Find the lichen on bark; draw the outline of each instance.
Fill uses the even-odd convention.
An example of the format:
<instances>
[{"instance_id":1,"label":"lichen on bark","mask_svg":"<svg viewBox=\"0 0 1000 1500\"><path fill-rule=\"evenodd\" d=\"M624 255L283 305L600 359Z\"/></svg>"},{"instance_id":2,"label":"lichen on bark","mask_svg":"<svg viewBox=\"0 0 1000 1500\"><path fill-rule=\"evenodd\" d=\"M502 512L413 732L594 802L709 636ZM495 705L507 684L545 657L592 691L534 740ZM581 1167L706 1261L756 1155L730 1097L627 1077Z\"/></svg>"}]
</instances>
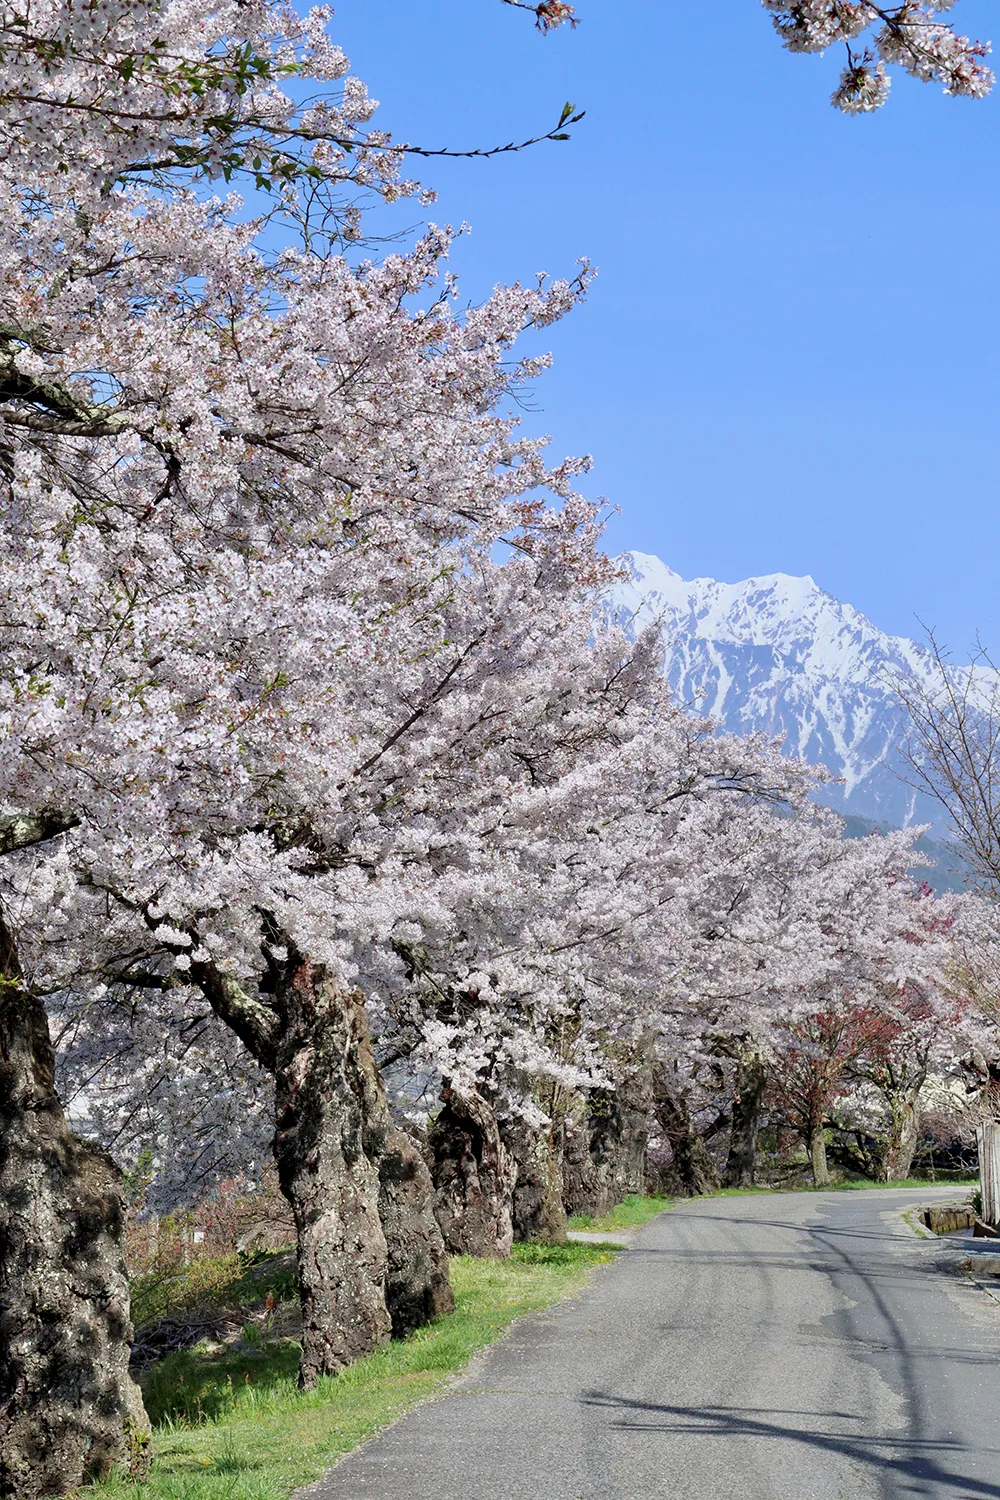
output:
<instances>
[{"instance_id":1,"label":"lichen on bark","mask_svg":"<svg viewBox=\"0 0 1000 1500\"><path fill-rule=\"evenodd\" d=\"M71 1133L54 1086L54 1056L44 1007L23 983L11 934L0 916L0 1495L28 1500L64 1494L117 1468L139 1479L149 1464L149 1422L128 1368L131 1340L129 1292L122 1250L124 1214L121 1176L109 1157Z\"/></svg>"}]
</instances>

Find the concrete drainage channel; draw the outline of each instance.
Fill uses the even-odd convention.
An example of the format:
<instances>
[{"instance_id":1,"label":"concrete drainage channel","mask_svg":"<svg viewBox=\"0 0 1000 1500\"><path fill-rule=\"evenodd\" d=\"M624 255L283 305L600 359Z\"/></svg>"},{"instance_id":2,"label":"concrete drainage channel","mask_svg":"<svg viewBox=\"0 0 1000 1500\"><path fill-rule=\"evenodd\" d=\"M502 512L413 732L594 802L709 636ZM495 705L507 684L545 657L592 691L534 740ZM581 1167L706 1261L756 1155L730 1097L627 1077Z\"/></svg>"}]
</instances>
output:
<instances>
[{"instance_id":1,"label":"concrete drainage channel","mask_svg":"<svg viewBox=\"0 0 1000 1500\"><path fill-rule=\"evenodd\" d=\"M926 1238L934 1237L950 1251L944 1262L948 1269L961 1273L979 1289L1000 1304L1000 1233L978 1218L971 1204L967 1202L928 1205L917 1209L910 1220L911 1226Z\"/></svg>"},{"instance_id":2,"label":"concrete drainage channel","mask_svg":"<svg viewBox=\"0 0 1000 1500\"><path fill-rule=\"evenodd\" d=\"M938 1235L947 1235L971 1230L974 1238L1000 1239L997 1231L978 1218L971 1204L967 1202L959 1202L950 1204L933 1204L919 1210L919 1218L929 1230Z\"/></svg>"}]
</instances>

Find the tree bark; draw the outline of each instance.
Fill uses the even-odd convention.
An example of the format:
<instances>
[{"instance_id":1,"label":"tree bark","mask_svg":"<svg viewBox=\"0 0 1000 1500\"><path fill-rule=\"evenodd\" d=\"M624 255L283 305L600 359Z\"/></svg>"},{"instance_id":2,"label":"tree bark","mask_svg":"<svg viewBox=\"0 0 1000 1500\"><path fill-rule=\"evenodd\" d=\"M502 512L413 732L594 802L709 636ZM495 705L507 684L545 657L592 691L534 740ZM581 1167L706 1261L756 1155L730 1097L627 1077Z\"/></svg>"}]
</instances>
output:
<instances>
[{"instance_id":1,"label":"tree bark","mask_svg":"<svg viewBox=\"0 0 1000 1500\"><path fill-rule=\"evenodd\" d=\"M608 1175L614 1205L630 1194L642 1194L645 1190L647 1152L649 1144L652 1102L652 1068L648 1058L640 1055L639 1065L627 1072L622 1072L617 1076L611 1111L612 1133L607 1145Z\"/></svg>"},{"instance_id":2,"label":"tree bark","mask_svg":"<svg viewBox=\"0 0 1000 1500\"><path fill-rule=\"evenodd\" d=\"M368 1106L379 1085L363 1005L304 958L293 962L278 995L283 1024L275 1049L276 1123L274 1151L280 1184L295 1216L303 1335L299 1382L305 1390L388 1340L391 1324L385 1296L389 1254L378 1211L380 1188L378 1167L365 1150Z\"/></svg>"},{"instance_id":3,"label":"tree bark","mask_svg":"<svg viewBox=\"0 0 1000 1500\"><path fill-rule=\"evenodd\" d=\"M909 1177L919 1138L920 1126L920 1110L917 1096L912 1094L901 1094L893 1097L890 1102L890 1125L883 1158L881 1175L884 1181L902 1181Z\"/></svg>"},{"instance_id":4,"label":"tree bark","mask_svg":"<svg viewBox=\"0 0 1000 1500\"><path fill-rule=\"evenodd\" d=\"M512 1210L514 1239L522 1242L539 1241L558 1244L565 1243L567 1235L567 1214L564 1206L561 1161L549 1126L534 1127L519 1119L513 1119L503 1127L503 1138L516 1167L516 1182L513 1195Z\"/></svg>"},{"instance_id":5,"label":"tree bark","mask_svg":"<svg viewBox=\"0 0 1000 1500\"><path fill-rule=\"evenodd\" d=\"M645 1192L651 1094L651 1072L645 1061L640 1067L618 1078L614 1090L592 1090L586 1095L583 1118L568 1119L563 1154L563 1199L567 1213L599 1216L613 1207L629 1194Z\"/></svg>"},{"instance_id":6,"label":"tree bark","mask_svg":"<svg viewBox=\"0 0 1000 1500\"><path fill-rule=\"evenodd\" d=\"M759 1053L747 1050L740 1055L736 1075L736 1089L732 1111L732 1122L729 1148L723 1180L727 1187L748 1187L755 1183L757 1145L763 1097L767 1080L767 1070L763 1059Z\"/></svg>"},{"instance_id":7,"label":"tree bark","mask_svg":"<svg viewBox=\"0 0 1000 1500\"><path fill-rule=\"evenodd\" d=\"M23 985L13 941L0 918L0 1495L25 1500L60 1495L105 1475L117 1464L132 1478L142 1477L149 1465L149 1426L138 1389L129 1376L131 1333L129 1294L122 1249L124 1210L120 1173L106 1155L71 1134L54 1088L54 1056L44 1007Z\"/></svg>"},{"instance_id":8,"label":"tree bark","mask_svg":"<svg viewBox=\"0 0 1000 1500\"><path fill-rule=\"evenodd\" d=\"M567 1214L598 1216L612 1206L606 1201L607 1183L600 1172L596 1146L592 1096L581 1094L574 1100L565 1120L562 1148L562 1197Z\"/></svg>"},{"instance_id":9,"label":"tree bark","mask_svg":"<svg viewBox=\"0 0 1000 1500\"><path fill-rule=\"evenodd\" d=\"M432 1124L428 1137L435 1191L435 1211L449 1253L501 1259L509 1256L513 1240L513 1195L517 1169L501 1138L495 1114L489 1102L479 1093L457 1091L446 1085L442 1092L443 1107Z\"/></svg>"},{"instance_id":10,"label":"tree bark","mask_svg":"<svg viewBox=\"0 0 1000 1500\"><path fill-rule=\"evenodd\" d=\"M387 1245L386 1303L390 1316L393 1337L400 1338L434 1318L454 1311L455 1303L448 1272L448 1259L441 1230L434 1213L434 1188L429 1169L414 1139L390 1121L379 1155L379 1214Z\"/></svg>"},{"instance_id":11,"label":"tree bark","mask_svg":"<svg viewBox=\"0 0 1000 1500\"><path fill-rule=\"evenodd\" d=\"M668 1065L658 1064L654 1070L653 1089L656 1117L672 1151L672 1172L678 1191L688 1196L701 1196L715 1191L719 1185L718 1172L708 1147L695 1130L686 1097L676 1086Z\"/></svg>"},{"instance_id":12,"label":"tree bark","mask_svg":"<svg viewBox=\"0 0 1000 1500\"><path fill-rule=\"evenodd\" d=\"M827 1158L824 1122L821 1115L811 1118L808 1134L808 1146L812 1173L814 1184L819 1187L828 1185L830 1180Z\"/></svg>"},{"instance_id":13,"label":"tree bark","mask_svg":"<svg viewBox=\"0 0 1000 1500\"><path fill-rule=\"evenodd\" d=\"M275 1079L276 1126L273 1147L280 1185L295 1217L303 1335L299 1382L305 1389L383 1344L391 1333L400 1335L453 1307L444 1243L433 1213L433 1186L416 1144L394 1125L372 1047L363 996L342 986L288 943L289 956L269 996L248 995L210 963L192 964L192 975L217 1013Z\"/></svg>"}]
</instances>

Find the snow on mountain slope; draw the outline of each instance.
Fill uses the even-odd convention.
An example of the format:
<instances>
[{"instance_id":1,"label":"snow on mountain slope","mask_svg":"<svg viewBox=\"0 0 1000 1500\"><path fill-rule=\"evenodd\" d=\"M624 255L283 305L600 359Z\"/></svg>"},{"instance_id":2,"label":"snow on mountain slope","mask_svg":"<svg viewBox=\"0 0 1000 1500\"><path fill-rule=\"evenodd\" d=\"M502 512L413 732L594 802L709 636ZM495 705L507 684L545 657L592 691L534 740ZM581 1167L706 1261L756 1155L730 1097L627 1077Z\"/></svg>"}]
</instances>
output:
<instances>
[{"instance_id":1,"label":"snow on mountain slope","mask_svg":"<svg viewBox=\"0 0 1000 1500\"><path fill-rule=\"evenodd\" d=\"M927 672L927 653L913 641L879 632L862 614L821 589L811 577L797 578L780 573L728 584L705 578L686 581L655 556L630 551L619 559L632 576L613 591L612 611L632 632L659 620L666 647L666 676L679 697L700 711L719 717L733 731L761 730L786 736L786 749L809 762L826 765L842 782L822 790L820 799L841 810L904 827L917 821L943 828L939 807L898 779L905 723L890 686L900 672Z\"/></svg>"}]
</instances>

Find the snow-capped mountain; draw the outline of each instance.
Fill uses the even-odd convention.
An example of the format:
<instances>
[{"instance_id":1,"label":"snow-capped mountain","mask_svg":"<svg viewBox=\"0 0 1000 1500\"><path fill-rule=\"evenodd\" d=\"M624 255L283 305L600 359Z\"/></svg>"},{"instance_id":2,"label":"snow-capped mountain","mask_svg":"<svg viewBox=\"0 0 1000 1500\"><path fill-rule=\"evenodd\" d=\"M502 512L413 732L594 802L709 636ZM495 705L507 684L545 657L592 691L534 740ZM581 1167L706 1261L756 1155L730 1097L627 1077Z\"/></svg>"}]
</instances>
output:
<instances>
[{"instance_id":1,"label":"snow-capped mountain","mask_svg":"<svg viewBox=\"0 0 1000 1500\"><path fill-rule=\"evenodd\" d=\"M926 673L928 656L914 641L882 633L857 611L821 589L810 576L798 578L778 573L729 584L706 578L686 581L655 556L630 551L620 559L632 577L614 590L614 615L633 632L658 619L662 626L668 679L681 700L720 719L733 731L759 730L784 735L787 750L814 764L825 764L841 781L822 790L821 799L842 811L900 826L926 822L943 831L940 808L899 779L905 725L890 684L902 672Z\"/></svg>"}]
</instances>

